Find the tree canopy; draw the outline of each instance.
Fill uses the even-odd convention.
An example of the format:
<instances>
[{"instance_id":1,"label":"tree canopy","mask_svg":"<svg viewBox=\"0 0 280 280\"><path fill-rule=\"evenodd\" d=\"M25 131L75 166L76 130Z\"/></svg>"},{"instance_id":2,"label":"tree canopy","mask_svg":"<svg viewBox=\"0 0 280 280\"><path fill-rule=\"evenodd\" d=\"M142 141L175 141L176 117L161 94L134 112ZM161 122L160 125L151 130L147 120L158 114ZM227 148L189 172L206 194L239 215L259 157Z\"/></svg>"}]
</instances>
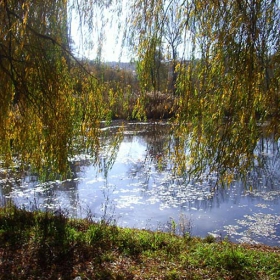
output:
<instances>
[{"instance_id":1,"label":"tree canopy","mask_svg":"<svg viewBox=\"0 0 280 280\"><path fill-rule=\"evenodd\" d=\"M14 154L24 164L30 164L38 170L48 167L59 172L67 170L67 158L78 150L86 148L95 154L99 147L98 128L101 120L108 120L112 114L111 107L115 106L117 100L126 100L131 91L131 85L121 86L114 81L114 86L107 82L79 57L75 56L76 52L71 40L71 30L73 19L77 22L83 44L89 48L96 44L98 58L102 52L102 45L109 25L116 24L123 33L122 46L130 48L132 57L137 63L139 87L141 91L165 91L171 94L166 82L167 76L163 74L169 66L172 77L171 91L176 97L174 122L179 124L177 134L183 140L178 149L184 151L187 144L190 154L177 152L177 160L184 169L191 165L194 171L202 169L210 163L216 168L223 166L223 172L238 167L242 168L252 162L254 148L258 139L260 125L270 121L269 129L275 131L278 138L280 62L279 35L280 25L280 1L253 0L221 1L177 0L146 1L142 0L125 1L89 0L73 1L1 0L0 5L0 18L2 27L0 31L0 154L5 164L12 164ZM135 108L141 113L141 102L145 105L145 98L140 98Z\"/></svg>"},{"instance_id":2,"label":"tree canopy","mask_svg":"<svg viewBox=\"0 0 280 280\"><path fill-rule=\"evenodd\" d=\"M82 131L82 121L87 122L91 127L96 128L96 124L102 117L101 91L98 82L74 56L71 47L71 40L69 32L69 11L75 7L70 7L68 1L38 1L1 1L0 6L2 27L0 32L0 99L1 105L0 119L1 125L0 152L8 165L12 160L13 153L19 155L20 163L31 164L39 169L47 164L55 170L65 171L69 154L73 153L73 139ZM86 132L94 137L94 128ZM86 9L87 1L82 5ZM86 13L85 9L81 12Z\"/></svg>"}]
</instances>

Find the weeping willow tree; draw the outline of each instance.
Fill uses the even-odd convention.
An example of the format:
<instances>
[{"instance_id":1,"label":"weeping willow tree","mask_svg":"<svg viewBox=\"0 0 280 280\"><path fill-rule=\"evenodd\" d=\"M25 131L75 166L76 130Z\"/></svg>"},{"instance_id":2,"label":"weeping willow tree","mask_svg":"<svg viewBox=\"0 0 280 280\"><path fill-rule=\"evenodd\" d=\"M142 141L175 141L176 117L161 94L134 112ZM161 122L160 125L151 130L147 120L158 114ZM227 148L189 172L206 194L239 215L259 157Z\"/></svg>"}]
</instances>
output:
<instances>
[{"instance_id":1,"label":"weeping willow tree","mask_svg":"<svg viewBox=\"0 0 280 280\"><path fill-rule=\"evenodd\" d=\"M189 159L194 170L200 170L208 166L230 178L232 177L233 171L240 173L246 172L254 161L254 151L260 135L260 128L266 120L271 122L269 129L278 130L275 126L279 115L279 72L277 68L279 53L279 39L277 33L280 25L279 3L275 1L211 1L206 5L199 1L193 1L192 30L195 42L195 49L200 55L196 60L192 60L185 74L181 76L180 83L184 83L185 88L182 92L181 102L180 123L186 119L193 124L192 137L188 144L191 148Z\"/></svg>"},{"instance_id":2,"label":"weeping willow tree","mask_svg":"<svg viewBox=\"0 0 280 280\"><path fill-rule=\"evenodd\" d=\"M242 0L236 1L227 0L219 1L209 1L183 0L176 3L179 7L174 21L180 23L176 31L180 30L181 34L174 33L179 38L183 45L180 56L174 63L177 75L175 83L176 91L179 95L176 116L178 142L175 151L175 162L179 170L187 170L196 174L210 168L210 171L217 171L227 177L232 177L233 172L245 172L250 167L254 160L254 150L260 135L260 129L266 121L270 121L267 130L278 132L279 127L279 51L280 5L279 1ZM157 48L162 49L168 45L168 39L163 37L170 28L169 8L176 4L174 0L150 1L139 1L133 1L132 7L138 11L138 17L129 16L131 33L133 38L132 48L136 49L142 65L153 64L151 57L156 55L155 50L151 55L151 50L156 38Z\"/></svg>"},{"instance_id":3,"label":"weeping willow tree","mask_svg":"<svg viewBox=\"0 0 280 280\"><path fill-rule=\"evenodd\" d=\"M73 14L75 14L77 25L82 26L87 25L87 35L91 33L91 38L96 37L97 31L92 25L96 11L109 4L105 1L42 1L32 0L28 1L4 0L0 2L0 18L1 22L0 39L0 150L2 162L11 165L15 154L20 164L29 164L40 171L48 167L50 171L65 172L67 168L68 156L75 152L77 145L74 140L79 136L88 141L82 144L94 152L99 148L97 129L100 121L104 118L103 85L89 73L86 66L75 58L71 48L70 27Z\"/></svg>"},{"instance_id":4,"label":"weeping willow tree","mask_svg":"<svg viewBox=\"0 0 280 280\"><path fill-rule=\"evenodd\" d=\"M254 149L258 140L260 126L269 120L269 129L278 131L279 107L279 34L280 26L279 1L241 0L206 1L192 0L164 0L156 1L136 0L130 1L86 0L74 1L1 0L0 5L1 28L0 33L0 152L2 160L9 165L16 154L21 163L28 163L40 170L47 165L53 170L60 172L67 170L67 157L81 147L87 147L90 152L98 152L99 145L98 130L99 124L108 114L107 104L115 103L114 98L120 98L106 84L92 76L88 67L74 56L76 52L71 43L70 29L73 18L78 24L83 47L90 49L96 40L97 55L101 53L108 26L116 24L125 31L123 43L128 43L138 64L139 80L143 91L158 91L164 82L161 70L163 60L172 61L173 85L177 100L175 121L177 129L175 155L175 162L179 170L188 170L197 173L209 167L226 175L236 171L241 172L250 166L254 159ZM137 116L144 111L145 99L140 97L136 106ZM110 91L110 101L103 98ZM81 146L77 145L77 138Z\"/></svg>"}]
</instances>

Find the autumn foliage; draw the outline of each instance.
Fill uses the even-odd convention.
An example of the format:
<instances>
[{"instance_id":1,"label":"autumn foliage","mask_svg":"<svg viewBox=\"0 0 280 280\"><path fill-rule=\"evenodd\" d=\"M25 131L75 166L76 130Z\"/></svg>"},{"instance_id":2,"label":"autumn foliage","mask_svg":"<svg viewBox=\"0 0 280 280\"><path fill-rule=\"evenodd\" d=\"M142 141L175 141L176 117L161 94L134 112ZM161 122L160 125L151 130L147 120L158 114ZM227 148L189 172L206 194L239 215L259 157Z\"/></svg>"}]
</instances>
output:
<instances>
[{"instance_id":1,"label":"autumn foliage","mask_svg":"<svg viewBox=\"0 0 280 280\"><path fill-rule=\"evenodd\" d=\"M131 1L124 7L121 1L80 1L79 5L74 1L0 1L1 22L0 41L0 152L2 161L9 166L16 161L16 165L30 165L38 170L66 172L68 156L86 148L91 154L99 151L98 127L101 121L109 121L114 118L147 118L173 117L178 126L177 135L184 138L182 150L186 144L191 151L190 159L184 158L185 164L195 158L200 168L202 158L210 159L204 164L212 163L224 167L224 172L238 166L249 166L253 157L252 152L257 141L260 126L269 120L268 131L278 137L279 121L279 38L280 18L278 1L233 1L229 0L204 2L199 0L185 1L147 1L137 0ZM105 14L110 12L123 34L122 45L129 47L136 66L136 75L120 70L105 69L102 64L92 65L76 55L71 39L71 22L74 17L79 24L81 37L87 39L82 43L89 48L97 38L97 54L102 55L102 45L106 24L111 24ZM206 149L205 143L213 145ZM190 131L193 138L189 142ZM127 16L124 20L121 13Z\"/></svg>"}]
</instances>

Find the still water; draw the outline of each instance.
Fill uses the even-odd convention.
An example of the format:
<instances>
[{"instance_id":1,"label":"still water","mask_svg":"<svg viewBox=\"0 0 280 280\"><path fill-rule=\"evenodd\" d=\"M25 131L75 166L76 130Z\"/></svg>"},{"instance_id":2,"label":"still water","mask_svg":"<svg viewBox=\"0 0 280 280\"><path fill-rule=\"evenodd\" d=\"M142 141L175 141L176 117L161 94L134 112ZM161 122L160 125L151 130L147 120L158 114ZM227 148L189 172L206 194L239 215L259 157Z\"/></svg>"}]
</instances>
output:
<instances>
[{"instance_id":1,"label":"still water","mask_svg":"<svg viewBox=\"0 0 280 280\"><path fill-rule=\"evenodd\" d=\"M174 229L174 224L178 234L189 233L196 236L205 236L209 234L222 238L226 237L235 242L265 243L264 244L280 246L280 169L279 144L270 139L261 139L255 150L256 155L261 155L265 163L262 167L257 166L248 173L246 182L235 180L227 187L216 186L217 174L213 173L201 174L197 179L177 176L173 171L170 159L164 151L172 149L172 133L167 123L125 123L123 137L114 150L106 141L116 134L119 128L119 124L115 123L103 129L106 136L102 141L103 145L98 164L94 164L94 160L86 153L78 155L71 160L73 178L63 181L39 182L37 176L27 173L19 178L6 170L0 169L0 194L3 201L11 201L18 206L28 209L36 209L61 210L73 217L87 217L96 220L104 219L109 222L113 222L120 226L169 231Z\"/></svg>"}]
</instances>

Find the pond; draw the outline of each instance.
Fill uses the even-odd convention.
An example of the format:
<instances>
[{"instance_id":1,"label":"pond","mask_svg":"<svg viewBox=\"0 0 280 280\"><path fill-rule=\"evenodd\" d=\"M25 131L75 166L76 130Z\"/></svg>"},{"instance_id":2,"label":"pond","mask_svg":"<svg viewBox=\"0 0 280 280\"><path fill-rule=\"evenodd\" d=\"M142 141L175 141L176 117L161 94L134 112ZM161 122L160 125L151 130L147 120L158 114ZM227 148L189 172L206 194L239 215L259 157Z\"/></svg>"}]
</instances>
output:
<instances>
[{"instance_id":1,"label":"pond","mask_svg":"<svg viewBox=\"0 0 280 280\"><path fill-rule=\"evenodd\" d=\"M265 164L254 168L248 172L246 180L233 180L227 187L217 186L218 173L202 173L196 178L176 175L172 167L171 159L167 155L166 150L172 150L172 131L168 122L149 123L124 123L123 138L113 149L105 140L112 138L120 128L120 124L113 122L110 126L103 129L107 136L103 140L103 147L98 163L86 153L71 158L72 178L63 181L59 180L43 182L38 181L38 177L34 174L26 173L18 178L12 171L1 168L0 173L0 194L3 202L11 201L18 206L28 209L40 209L58 211L63 211L71 217L86 217L96 220L104 220L115 223L120 226L169 231L175 231L179 234L189 233L196 236L204 236L211 234L219 238L228 237L231 241L238 242L263 243L269 245L280 245L280 171L279 143L274 141L270 138L261 138L255 149L256 155L261 156Z\"/></svg>"}]
</instances>

